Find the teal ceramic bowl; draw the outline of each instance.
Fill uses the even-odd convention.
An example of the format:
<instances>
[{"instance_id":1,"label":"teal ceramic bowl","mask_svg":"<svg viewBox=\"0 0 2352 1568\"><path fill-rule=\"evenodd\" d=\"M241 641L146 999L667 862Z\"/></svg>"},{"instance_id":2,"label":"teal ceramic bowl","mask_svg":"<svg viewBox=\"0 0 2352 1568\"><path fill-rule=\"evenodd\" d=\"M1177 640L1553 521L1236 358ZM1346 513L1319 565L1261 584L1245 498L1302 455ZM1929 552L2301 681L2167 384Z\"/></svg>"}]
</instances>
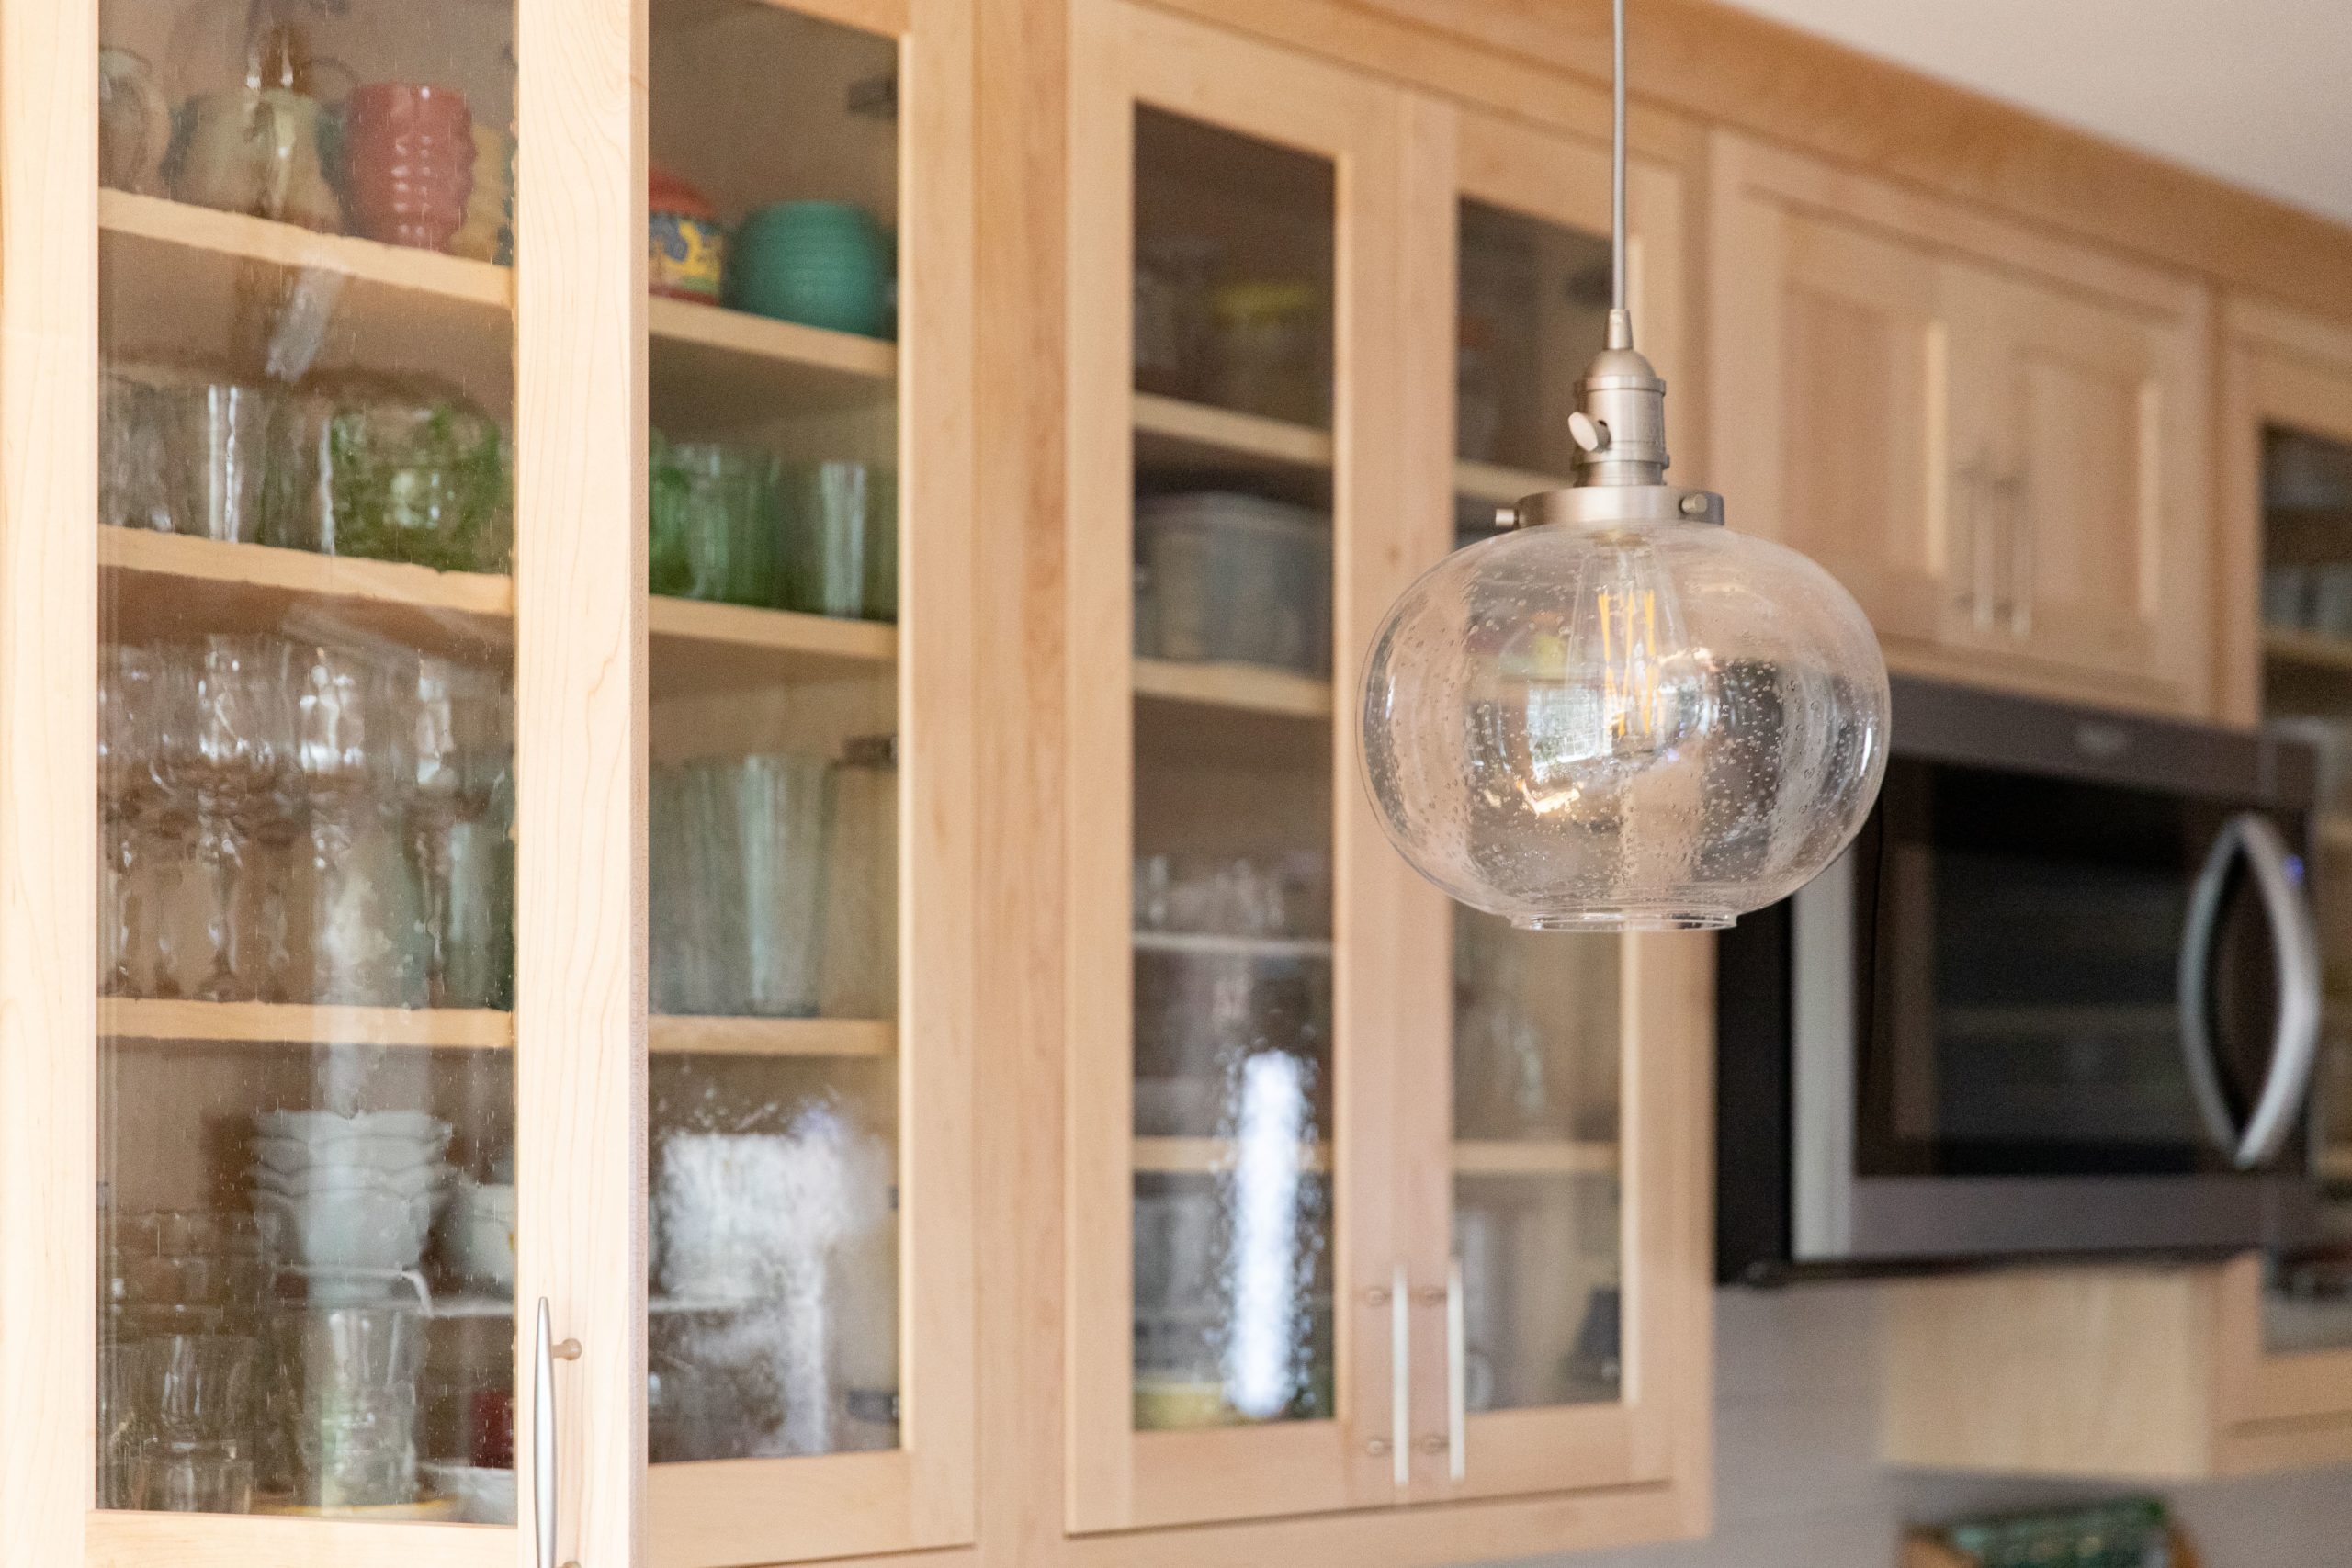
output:
<instances>
[{"instance_id":1,"label":"teal ceramic bowl","mask_svg":"<svg viewBox=\"0 0 2352 1568\"><path fill-rule=\"evenodd\" d=\"M869 336L882 336L888 317L888 254L884 236L871 215L853 205L835 202L790 202L763 208L747 216L730 243L727 282L728 302L733 308L794 322Z\"/></svg>"}]
</instances>

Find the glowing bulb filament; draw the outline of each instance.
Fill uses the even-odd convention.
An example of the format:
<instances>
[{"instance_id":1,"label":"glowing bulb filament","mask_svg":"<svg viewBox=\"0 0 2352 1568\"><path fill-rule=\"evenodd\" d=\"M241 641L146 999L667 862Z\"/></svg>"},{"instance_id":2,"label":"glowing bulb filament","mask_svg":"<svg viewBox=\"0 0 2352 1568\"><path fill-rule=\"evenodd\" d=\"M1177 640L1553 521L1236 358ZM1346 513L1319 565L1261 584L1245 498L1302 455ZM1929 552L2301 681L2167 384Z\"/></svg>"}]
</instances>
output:
<instances>
[{"instance_id":1,"label":"glowing bulb filament","mask_svg":"<svg viewBox=\"0 0 2352 1568\"><path fill-rule=\"evenodd\" d=\"M1648 590L1619 595L1603 589L1597 596L1602 656L1603 709L1608 732L1613 740L1654 737L1658 726L1659 681L1656 592Z\"/></svg>"}]
</instances>

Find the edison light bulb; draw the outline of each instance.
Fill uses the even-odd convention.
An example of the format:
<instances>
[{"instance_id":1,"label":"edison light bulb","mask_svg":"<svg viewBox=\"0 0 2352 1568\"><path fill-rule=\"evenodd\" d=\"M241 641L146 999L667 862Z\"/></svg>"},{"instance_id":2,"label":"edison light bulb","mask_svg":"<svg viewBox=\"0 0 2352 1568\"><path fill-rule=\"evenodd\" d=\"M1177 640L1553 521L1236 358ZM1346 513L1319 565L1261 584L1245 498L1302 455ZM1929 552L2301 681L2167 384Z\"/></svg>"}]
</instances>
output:
<instances>
[{"instance_id":1,"label":"edison light bulb","mask_svg":"<svg viewBox=\"0 0 2352 1568\"><path fill-rule=\"evenodd\" d=\"M1826 573L1795 552L1703 522L1545 523L1459 550L1420 579L1389 613L1367 660L1363 696L1363 771L1385 829L1415 868L1456 899L1530 927L1549 929L1714 927L1792 892L1834 858L1865 818L1883 771L1890 696L1876 641L1858 605Z\"/></svg>"}]
</instances>

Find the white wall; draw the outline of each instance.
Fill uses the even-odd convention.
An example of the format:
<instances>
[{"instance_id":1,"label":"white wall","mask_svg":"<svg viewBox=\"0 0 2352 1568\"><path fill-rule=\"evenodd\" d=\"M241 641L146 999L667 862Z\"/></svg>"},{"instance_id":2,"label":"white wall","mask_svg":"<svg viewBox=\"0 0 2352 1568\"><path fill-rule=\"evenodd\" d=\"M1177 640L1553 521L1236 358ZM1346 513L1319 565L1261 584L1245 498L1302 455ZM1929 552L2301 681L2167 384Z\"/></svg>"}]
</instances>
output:
<instances>
[{"instance_id":1,"label":"white wall","mask_svg":"<svg viewBox=\"0 0 2352 1568\"><path fill-rule=\"evenodd\" d=\"M1539 1560L1564 1568L1894 1568L1900 1525L2001 1508L2088 1499L2123 1489L2099 1485L2017 1482L1893 1471L1876 1462L1879 1296L1872 1286L1839 1283L1763 1292L1736 1290L1717 1292L1716 1534L1706 1543ZM2352 1470L2171 1488L2165 1493L2211 1568L2345 1568L2352 1563Z\"/></svg>"}]
</instances>

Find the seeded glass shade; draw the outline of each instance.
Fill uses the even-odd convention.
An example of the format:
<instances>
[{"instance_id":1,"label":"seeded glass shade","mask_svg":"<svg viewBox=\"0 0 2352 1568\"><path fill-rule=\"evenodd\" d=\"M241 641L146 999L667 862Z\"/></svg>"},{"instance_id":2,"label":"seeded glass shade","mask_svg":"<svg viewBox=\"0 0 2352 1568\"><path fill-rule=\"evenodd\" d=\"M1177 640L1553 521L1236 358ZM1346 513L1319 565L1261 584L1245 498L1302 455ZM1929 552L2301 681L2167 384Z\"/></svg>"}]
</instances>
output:
<instances>
[{"instance_id":1,"label":"seeded glass shade","mask_svg":"<svg viewBox=\"0 0 2352 1568\"><path fill-rule=\"evenodd\" d=\"M1453 898L1528 928L1577 930L1715 928L1791 894L1828 864L1858 831L1875 797L1885 762L1891 702L1882 654L1861 609L1828 574L1798 553L1715 525L1662 521L1589 526L1556 522L1504 534L1455 553L1422 577L1394 606L1371 648L1363 692L1363 768L1382 824L1408 863Z\"/></svg>"}]
</instances>

